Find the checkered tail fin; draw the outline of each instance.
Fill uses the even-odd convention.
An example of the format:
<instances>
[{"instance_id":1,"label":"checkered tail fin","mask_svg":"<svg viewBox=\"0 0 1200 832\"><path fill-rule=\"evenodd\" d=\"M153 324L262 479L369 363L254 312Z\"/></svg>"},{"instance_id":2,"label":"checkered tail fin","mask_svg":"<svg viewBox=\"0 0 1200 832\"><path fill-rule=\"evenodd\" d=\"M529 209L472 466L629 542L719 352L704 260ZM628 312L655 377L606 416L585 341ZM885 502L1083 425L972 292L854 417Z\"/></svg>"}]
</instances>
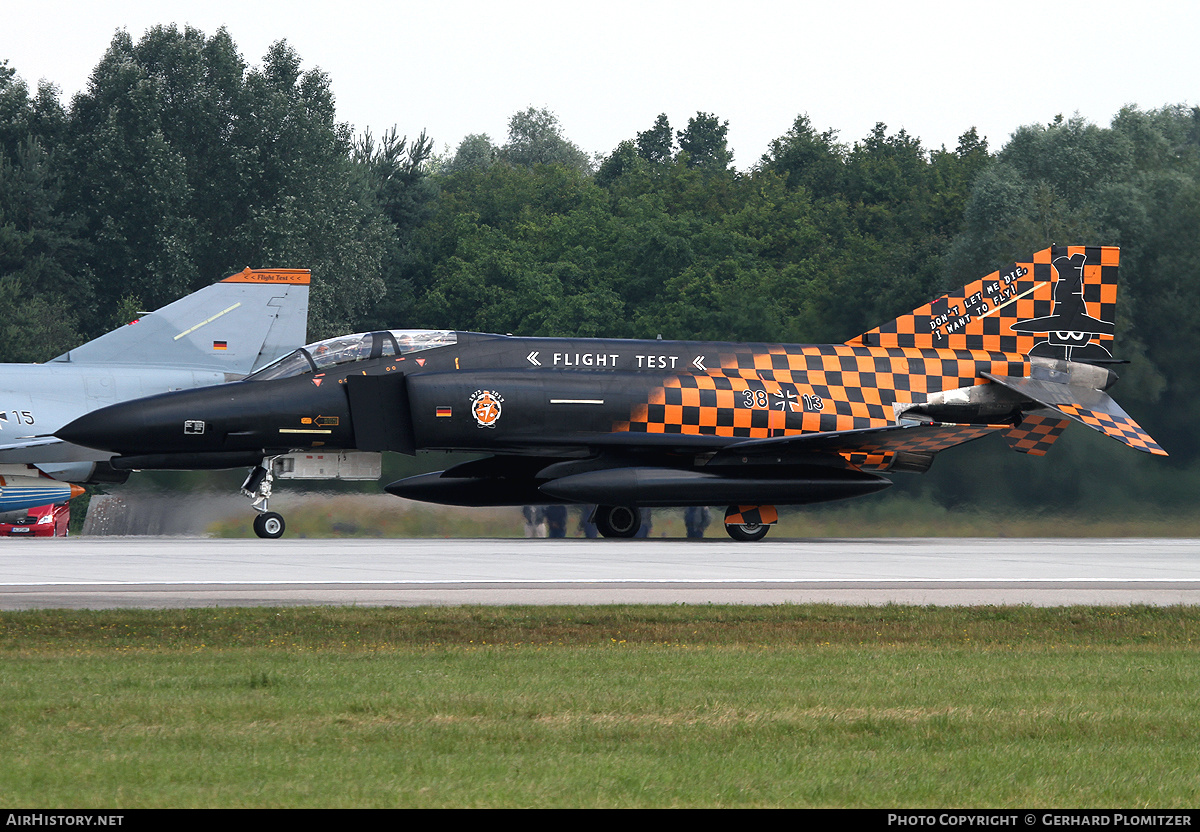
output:
<instances>
[{"instance_id":1,"label":"checkered tail fin","mask_svg":"<svg viewBox=\"0 0 1200 832\"><path fill-rule=\"evenodd\" d=\"M1111 361L1120 252L1118 247L1052 246L1018 262L1012 262L986 276L848 341L847 345L987 351L1079 361Z\"/></svg>"},{"instance_id":2,"label":"checkered tail fin","mask_svg":"<svg viewBox=\"0 0 1200 832\"><path fill-rule=\"evenodd\" d=\"M850 340L847 345L947 350L973 350L1017 356L1104 365L1112 362L1120 252L1118 247L1051 246L1022 261L1012 262L955 292L948 293L909 313ZM1166 452L1105 392L1084 386L983 373L988 379L1011 389L1041 406L1003 435L1014 451L1043 456L1070 421L1079 422L1142 452L1166 456Z\"/></svg>"}]
</instances>

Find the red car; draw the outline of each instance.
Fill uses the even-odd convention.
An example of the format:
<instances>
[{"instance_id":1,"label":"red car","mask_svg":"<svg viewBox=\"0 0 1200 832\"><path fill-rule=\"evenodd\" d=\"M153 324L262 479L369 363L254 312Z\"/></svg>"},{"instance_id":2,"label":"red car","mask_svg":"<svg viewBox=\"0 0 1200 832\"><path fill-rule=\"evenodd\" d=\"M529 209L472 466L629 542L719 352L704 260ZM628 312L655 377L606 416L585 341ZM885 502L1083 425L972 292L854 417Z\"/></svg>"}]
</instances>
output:
<instances>
[{"instance_id":1,"label":"red car","mask_svg":"<svg viewBox=\"0 0 1200 832\"><path fill-rule=\"evenodd\" d=\"M29 536L67 536L70 517L70 507L68 502L58 505L47 505L29 509L27 515L13 523L0 523L0 536L12 536L16 537Z\"/></svg>"}]
</instances>

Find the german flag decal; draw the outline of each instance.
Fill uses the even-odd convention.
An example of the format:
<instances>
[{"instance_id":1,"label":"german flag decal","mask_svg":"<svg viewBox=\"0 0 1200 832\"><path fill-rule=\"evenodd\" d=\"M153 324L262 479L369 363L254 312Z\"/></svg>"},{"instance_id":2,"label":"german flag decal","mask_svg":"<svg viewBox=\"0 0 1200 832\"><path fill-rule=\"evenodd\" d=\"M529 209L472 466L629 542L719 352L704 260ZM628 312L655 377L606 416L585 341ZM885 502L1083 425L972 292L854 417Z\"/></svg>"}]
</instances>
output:
<instances>
[{"instance_id":1,"label":"german flag decal","mask_svg":"<svg viewBox=\"0 0 1200 832\"><path fill-rule=\"evenodd\" d=\"M227 350L227 341L221 340L213 340L213 350Z\"/></svg>"}]
</instances>

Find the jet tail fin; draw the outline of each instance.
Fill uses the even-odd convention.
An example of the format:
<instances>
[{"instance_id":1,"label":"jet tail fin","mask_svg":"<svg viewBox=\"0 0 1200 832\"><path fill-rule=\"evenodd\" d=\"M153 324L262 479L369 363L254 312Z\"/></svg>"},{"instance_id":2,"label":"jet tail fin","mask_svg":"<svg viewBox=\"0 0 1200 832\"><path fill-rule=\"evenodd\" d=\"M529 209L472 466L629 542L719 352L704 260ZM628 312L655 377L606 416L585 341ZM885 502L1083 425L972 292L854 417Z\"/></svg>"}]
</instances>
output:
<instances>
[{"instance_id":1,"label":"jet tail fin","mask_svg":"<svg viewBox=\"0 0 1200 832\"><path fill-rule=\"evenodd\" d=\"M310 272L302 269L273 269L253 270L247 269L178 300L131 323L80 346L53 360L79 363L146 366L165 365L245 375L306 342Z\"/></svg>"},{"instance_id":2,"label":"jet tail fin","mask_svg":"<svg viewBox=\"0 0 1200 832\"><path fill-rule=\"evenodd\" d=\"M846 343L851 346L863 345L905 348L984 351L1026 357L1033 364L1068 367L1112 363L1120 251L1117 247L1052 246L1021 262L1013 263ZM1078 421L1137 450L1156 455L1167 454L1108 394L1085 383L1064 383L1036 378L981 375L1041 406L1003 434L1011 447L1020 452L1043 456L1070 420Z\"/></svg>"},{"instance_id":3,"label":"jet tail fin","mask_svg":"<svg viewBox=\"0 0 1200 832\"><path fill-rule=\"evenodd\" d=\"M851 346L873 346L980 350L1075 361L1111 362L1119 261L1119 247L1052 246L1021 262L1015 262L847 342Z\"/></svg>"}]
</instances>

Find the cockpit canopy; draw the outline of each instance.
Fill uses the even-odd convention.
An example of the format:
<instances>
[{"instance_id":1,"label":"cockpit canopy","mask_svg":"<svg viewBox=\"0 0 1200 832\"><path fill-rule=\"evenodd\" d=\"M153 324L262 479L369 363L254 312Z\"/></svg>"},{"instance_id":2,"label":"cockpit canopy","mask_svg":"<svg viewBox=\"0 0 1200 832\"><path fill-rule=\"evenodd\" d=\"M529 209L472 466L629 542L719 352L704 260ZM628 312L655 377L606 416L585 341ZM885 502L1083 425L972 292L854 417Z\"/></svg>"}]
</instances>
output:
<instances>
[{"instance_id":1,"label":"cockpit canopy","mask_svg":"<svg viewBox=\"0 0 1200 832\"><path fill-rule=\"evenodd\" d=\"M318 372L340 365L379 357L394 357L458 343L455 331L431 330L389 330L340 336L313 343L298 349L248 376L246 381L264 381Z\"/></svg>"}]
</instances>

